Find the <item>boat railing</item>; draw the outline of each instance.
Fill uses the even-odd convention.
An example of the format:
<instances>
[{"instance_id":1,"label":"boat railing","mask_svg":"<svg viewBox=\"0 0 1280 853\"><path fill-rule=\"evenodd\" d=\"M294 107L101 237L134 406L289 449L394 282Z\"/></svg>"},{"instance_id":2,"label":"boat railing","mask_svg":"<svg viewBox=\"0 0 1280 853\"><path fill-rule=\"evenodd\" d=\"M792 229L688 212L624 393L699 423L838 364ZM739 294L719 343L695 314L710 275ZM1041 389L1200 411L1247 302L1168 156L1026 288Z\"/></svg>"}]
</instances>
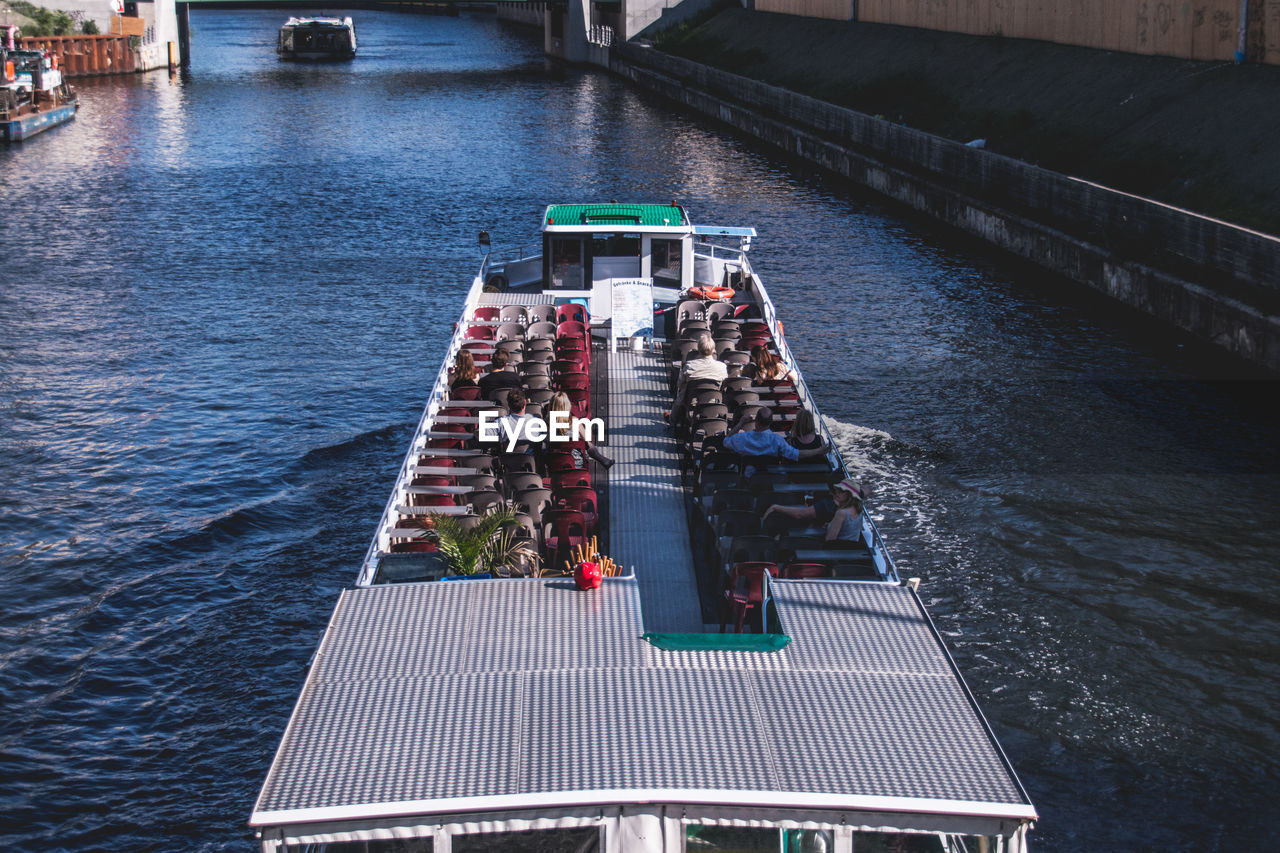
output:
<instances>
[{"instance_id":1,"label":"boat railing","mask_svg":"<svg viewBox=\"0 0 1280 853\"><path fill-rule=\"evenodd\" d=\"M759 300L762 316L777 346L781 360L796 376L796 390L803 406L814 413L816 428L836 458L841 471L848 477L848 471L817 405L816 401L803 377L803 373L786 340L783 326L778 319L776 309L763 284L754 273L744 253L739 253L743 274L750 277ZM896 566L884 544L875 522L864 509L862 516L870 532L869 548L878 572L889 580L899 582Z\"/></svg>"},{"instance_id":2,"label":"boat railing","mask_svg":"<svg viewBox=\"0 0 1280 853\"><path fill-rule=\"evenodd\" d=\"M409 448L404 459L374 535L361 566L356 585L361 587L372 585L378 566L378 556L381 551L389 549L389 536L387 532L395 515L397 503L401 498L403 487L412 479L414 466L423 450L419 445L447 397L450 385L449 371L462 345L461 336L455 331L446 352ZM487 253L467 295L455 329L461 329L484 287L485 278L489 268L489 257Z\"/></svg>"},{"instance_id":3,"label":"boat railing","mask_svg":"<svg viewBox=\"0 0 1280 853\"><path fill-rule=\"evenodd\" d=\"M540 242L535 242L510 250L506 250L497 256L495 261L502 264L513 263L540 257L542 253L542 246Z\"/></svg>"}]
</instances>

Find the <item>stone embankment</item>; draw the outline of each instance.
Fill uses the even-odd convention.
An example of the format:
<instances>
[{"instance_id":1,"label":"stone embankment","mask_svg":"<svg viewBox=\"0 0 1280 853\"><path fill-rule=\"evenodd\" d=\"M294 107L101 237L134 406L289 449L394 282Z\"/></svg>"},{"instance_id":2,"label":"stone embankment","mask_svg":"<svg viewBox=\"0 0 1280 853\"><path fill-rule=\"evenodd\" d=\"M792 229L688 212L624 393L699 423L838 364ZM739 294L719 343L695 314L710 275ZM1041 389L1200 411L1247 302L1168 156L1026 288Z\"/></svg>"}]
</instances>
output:
<instances>
[{"instance_id":1,"label":"stone embankment","mask_svg":"<svg viewBox=\"0 0 1280 853\"><path fill-rule=\"evenodd\" d=\"M1114 298L1272 370L1280 371L1280 239L1011 158L636 44L615 46L610 57L611 70L636 84L885 195L891 199L1061 275L1110 294Z\"/></svg>"}]
</instances>

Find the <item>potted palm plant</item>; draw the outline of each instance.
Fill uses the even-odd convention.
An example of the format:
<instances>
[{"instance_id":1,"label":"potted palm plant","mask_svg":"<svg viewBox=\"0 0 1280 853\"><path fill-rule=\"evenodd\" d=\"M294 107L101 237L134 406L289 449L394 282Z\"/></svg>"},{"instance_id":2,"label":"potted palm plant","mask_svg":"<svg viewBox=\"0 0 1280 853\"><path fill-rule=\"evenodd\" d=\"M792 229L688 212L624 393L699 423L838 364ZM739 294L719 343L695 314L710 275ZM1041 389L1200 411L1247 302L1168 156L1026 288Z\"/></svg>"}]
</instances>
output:
<instances>
[{"instance_id":1,"label":"potted palm plant","mask_svg":"<svg viewBox=\"0 0 1280 853\"><path fill-rule=\"evenodd\" d=\"M536 547L530 540L517 536L521 526L514 512L508 509L495 508L473 523L466 523L453 516L432 515L430 535L449 568L455 575L473 577L480 575L491 577L536 576L539 572L539 559Z\"/></svg>"}]
</instances>

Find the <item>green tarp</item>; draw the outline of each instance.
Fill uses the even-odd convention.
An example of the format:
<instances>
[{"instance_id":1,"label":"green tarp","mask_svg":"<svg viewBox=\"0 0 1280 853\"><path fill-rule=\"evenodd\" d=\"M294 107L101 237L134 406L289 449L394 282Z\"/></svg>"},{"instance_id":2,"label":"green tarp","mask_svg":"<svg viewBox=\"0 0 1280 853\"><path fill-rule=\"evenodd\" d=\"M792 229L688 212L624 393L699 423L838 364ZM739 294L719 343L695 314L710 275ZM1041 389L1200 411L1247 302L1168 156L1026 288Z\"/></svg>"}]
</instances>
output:
<instances>
[{"instance_id":1,"label":"green tarp","mask_svg":"<svg viewBox=\"0 0 1280 853\"><path fill-rule=\"evenodd\" d=\"M782 634L729 634L707 633L658 633L651 632L643 634L643 638L658 648L665 650L680 651L696 651L713 650L728 651L773 652L784 648L792 641L789 636Z\"/></svg>"}]
</instances>

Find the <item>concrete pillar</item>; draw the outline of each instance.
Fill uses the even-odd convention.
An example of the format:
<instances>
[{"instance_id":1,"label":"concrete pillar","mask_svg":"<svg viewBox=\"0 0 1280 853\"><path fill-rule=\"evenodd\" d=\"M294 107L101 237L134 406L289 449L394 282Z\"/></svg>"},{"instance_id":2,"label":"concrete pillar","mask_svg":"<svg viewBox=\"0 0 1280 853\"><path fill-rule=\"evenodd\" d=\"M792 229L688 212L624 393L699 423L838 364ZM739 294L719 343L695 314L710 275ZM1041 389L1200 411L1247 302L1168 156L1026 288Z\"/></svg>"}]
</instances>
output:
<instances>
[{"instance_id":1,"label":"concrete pillar","mask_svg":"<svg viewBox=\"0 0 1280 853\"><path fill-rule=\"evenodd\" d=\"M191 51L190 42L189 3L181 2L175 4L175 14L177 22L177 37L180 65L185 68L190 66Z\"/></svg>"}]
</instances>

